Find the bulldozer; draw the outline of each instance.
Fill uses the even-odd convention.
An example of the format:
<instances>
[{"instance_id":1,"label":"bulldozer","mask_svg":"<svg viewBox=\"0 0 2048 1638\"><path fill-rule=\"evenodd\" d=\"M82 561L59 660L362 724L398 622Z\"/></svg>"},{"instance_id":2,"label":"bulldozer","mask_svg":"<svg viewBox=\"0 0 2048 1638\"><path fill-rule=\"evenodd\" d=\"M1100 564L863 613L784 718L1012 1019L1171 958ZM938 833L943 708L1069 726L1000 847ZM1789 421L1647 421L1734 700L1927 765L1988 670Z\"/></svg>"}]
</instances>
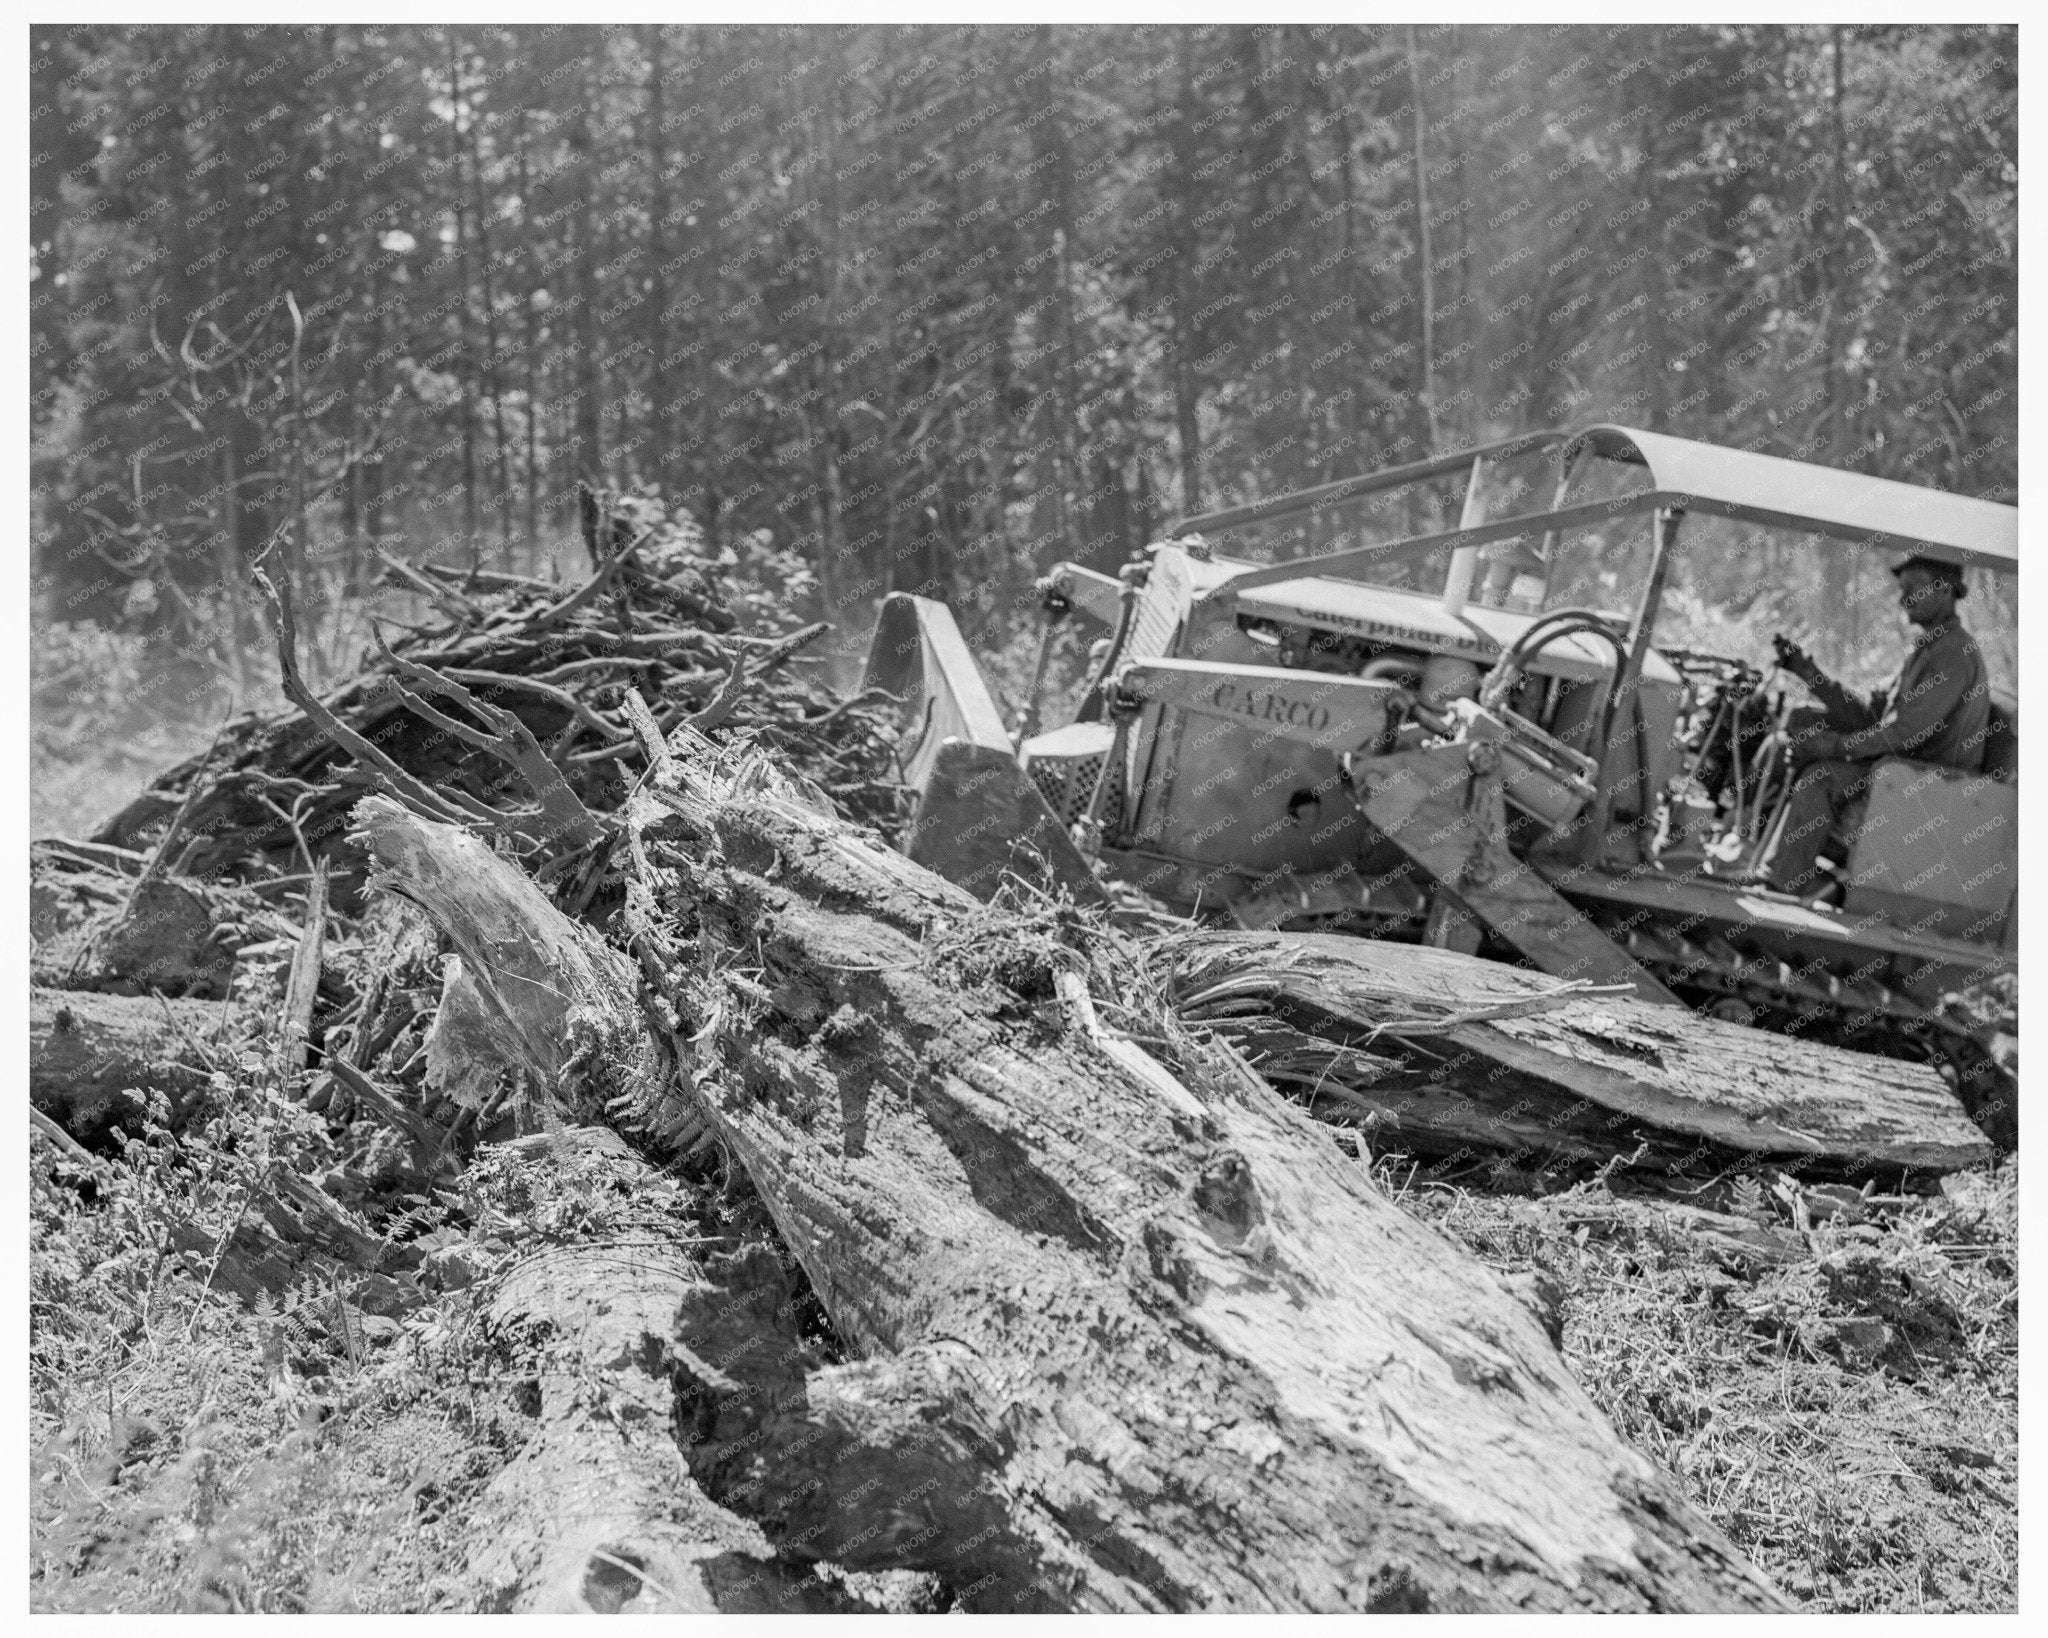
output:
<instances>
[{"instance_id":1,"label":"bulldozer","mask_svg":"<svg viewBox=\"0 0 2048 1638\"><path fill-rule=\"evenodd\" d=\"M2017 979L2017 706L1995 692L1981 773L1892 761L1878 767L1863 811L1844 824L1827 893L1805 899L1771 889L1763 870L1783 828L1792 772L1784 728L1797 697L1790 679L1761 663L1655 641L1682 541L1715 538L1766 574L1786 550L1903 552L2001 576L2017 575L2015 507L1619 425L1539 431L1182 519L1114 575L1063 562L1038 584L1047 622L1028 696L1007 724L948 607L908 592L884 600L865 681L902 701L901 777L915 795L906 852L985 898L1012 872L1053 878L1081 897L1131 896L1195 921L1426 942L1841 1046L1934 1062L1992 1137L2016 1145L2016 1042L1959 999ZM1052 638L1070 621L1100 628L1071 722L1038 722Z\"/></svg>"}]
</instances>

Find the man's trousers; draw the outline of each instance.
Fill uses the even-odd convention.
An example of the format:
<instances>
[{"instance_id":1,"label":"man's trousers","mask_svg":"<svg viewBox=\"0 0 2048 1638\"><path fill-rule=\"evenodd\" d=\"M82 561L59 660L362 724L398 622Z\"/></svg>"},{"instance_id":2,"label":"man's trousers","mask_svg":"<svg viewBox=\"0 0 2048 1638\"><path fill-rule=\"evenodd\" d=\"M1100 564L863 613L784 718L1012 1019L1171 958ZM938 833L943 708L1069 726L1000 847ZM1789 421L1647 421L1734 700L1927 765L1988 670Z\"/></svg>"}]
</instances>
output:
<instances>
[{"instance_id":1,"label":"man's trousers","mask_svg":"<svg viewBox=\"0 0 2048 1638\"><path fill-rule=\"evenodd\" d=\"M1807 764L1797 775L1788 798L1783 829L1768 868L1773 885L1783 891L1801 896L1811 892L1819 879L1818 857L1830 841L1843 842L1837 821L1845 808L1865 797L1878 762L1825 759ZM1846 848L1839 846L1833 850L1839 858Z\"/></svg>"}]
</instances>

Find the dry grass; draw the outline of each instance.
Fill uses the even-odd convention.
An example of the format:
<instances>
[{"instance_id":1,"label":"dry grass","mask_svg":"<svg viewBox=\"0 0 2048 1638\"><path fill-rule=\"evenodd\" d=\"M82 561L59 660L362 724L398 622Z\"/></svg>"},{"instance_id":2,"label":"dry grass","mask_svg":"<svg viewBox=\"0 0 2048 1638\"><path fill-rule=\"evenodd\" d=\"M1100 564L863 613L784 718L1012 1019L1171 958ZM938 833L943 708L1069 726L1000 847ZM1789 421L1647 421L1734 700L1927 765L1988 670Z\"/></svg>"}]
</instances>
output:
<instances>
[{"instance_id":1,"label":"dry grass","mask_svg":"<svg viewBox=\"0 0 2048 1638\"><path fill-rule=\"evenodd\" d=\"M1946 1191L1878 1223L1814 1226L1798 1259L1775 1267L1731 1253L1655 1200L1618 1198L1597 1185L1542 1199L1489 1196L1435 1184L1406 1192L1404 1202L1503 1273L1543 1268L1562 1285L1565 1353L1574 1373L1632 1443L1664 1468L1798 1603L1813 1611L2010 1611L2017 1608L2018 1329L2017 1160L1949 1180ZM1757 1221L1785 1221L1766 1190L1746 1200ZM1383 1168L1397 1193L1405 1167Z\"/></svg>"},{"instance_id":2,"label":"dry grass","mask_svg":"<svg viewBox=\"0 0 2048 1638\"><path fill-rule=\"evenodd\" d=\"M1546 1198L1487 1195L1436 1183L1410 1187L1405 1164L1381 1162L1387 1188L1504 1274L1543 1269L1561 1286L1565 1352L1573 1371L1633 1444L1662 1466L1796 1601L1815 1611L2013 1610L2017 1602L2017 1161L1874 1223L1811 1228L1793 1261L1757 1262L1694 1230L1666 1203L1589 1185ZM38 1153L33 1194L31 1601L37 1611L425 1611L465 1608L471 1520L486 1487L533 1425L515 1390L495 1388L469 1349L469 1289L450 1289L386 1326L309 1288L255 1314L156 1256L140 1215L163 1207L139 1168L110 1162L82 1200L77 1175ZM456 1220L476 1219L466 1245L483 1257L584 1224L591 1200L506 1195L488 1164L466 1176ZM1751 1189L1731 1203L1791 1234L1768 1191Z\"/></svg>"},{"instance_id":3,"label":"dry grass","mask_svg":"<svg viewBox=\"0 0 2048 1638\"><path fill-rule=\"evenodd\" d=\"M473 1388L457 1362L445 1312L424 1311L398 1325L363 1313L360 1289L316 1281L253 1313L156 1251L146 1220L166 1207L135 1168L106 1162L82 1199L74 1170L37 1155L33 1167L31 1326L31 1604L38 1611L412 1611L456 1607L470 1504L523 1437L526 1420L505 1397Z\"/></svg>"}]
</instances>

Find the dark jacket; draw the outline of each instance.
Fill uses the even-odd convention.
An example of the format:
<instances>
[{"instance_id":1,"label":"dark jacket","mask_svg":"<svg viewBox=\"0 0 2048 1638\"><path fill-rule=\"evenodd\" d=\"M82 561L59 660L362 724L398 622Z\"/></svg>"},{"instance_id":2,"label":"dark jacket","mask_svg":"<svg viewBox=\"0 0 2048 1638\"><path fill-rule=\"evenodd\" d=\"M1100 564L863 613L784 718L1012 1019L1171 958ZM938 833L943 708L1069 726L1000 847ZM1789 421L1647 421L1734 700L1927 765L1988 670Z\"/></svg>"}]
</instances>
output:
<instances>
[{"instance_id":1,"label":"dark jacket","mask_svg":"<svg viewBox=\"0 0 2048 1638\"><path fill-rule=\"evenodd\" d=\"M1898 678L1862 703L1832 679L1821 679L1814 691L1827 709L1829 723L1844 735L1838 755L1854 762L1900 757L1971 773L1980 772L1990 713L1988 673L1975 642L1957 621L1920 630Z\"/></svg>"}]
</instances>

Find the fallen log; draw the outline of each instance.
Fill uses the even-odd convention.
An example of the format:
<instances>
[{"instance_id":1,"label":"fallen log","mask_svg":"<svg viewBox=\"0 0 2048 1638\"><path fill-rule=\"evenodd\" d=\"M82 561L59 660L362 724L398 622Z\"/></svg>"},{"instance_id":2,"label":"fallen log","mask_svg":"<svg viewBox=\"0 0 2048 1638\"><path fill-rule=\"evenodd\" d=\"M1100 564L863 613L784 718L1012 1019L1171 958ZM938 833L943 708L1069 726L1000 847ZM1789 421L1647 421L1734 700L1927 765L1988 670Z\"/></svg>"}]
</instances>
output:
<instances>
[{"instance_id":1,"label":"fallen log","mask_svg":"<svg viewBox=\"0 0 2048 1638\"><path fill-rule=\"evenodd\" d=\"M574 1128L514 1144L524 1168L573 1171L576 1189L614 1191L634 1200L638 1233L539 1247L500 1277L483 1315L482 1335L500 1370L533 1375L538 1399L533 1432L486 1492L469 1569L473 1603L487 1611L579 1613L821 1612L868 1608L774 1551L759 1526L713 1503L694 1482L673 1436L676 1392L668 1364L685 1304L713 1314L718 1307L691 1238L663 1211L660 1175L607 1128ZM699 1345L716 1349L709 1329L699 1330Z\"/></svg>"},{"instance_id":2,"label":"fallen log","mask_svg":"<svg viewBox=\"0 0 2048 1638\"><path fill-rule=\"evenodd\" d=\"M169 1125L181 1127L209 1085L208 1045L224 1019L221 1004L31 988L30 1090L33 1124L75 1160L119 1126L139 1134L151 1092L170 1099ZM177 1214L166 1220L169 1247L202 1285L231 1292L245 1303L286 1290L317 1255L368 1273L410 1266L418 1255L368 1233L321 1190L280 1167L250 1195L236 1220L219 1233Z\"/></svg>"},{"instance_id":3,"label":"fallen log","mask_svg":"<svg viewBox=\"0 0 2048 1638\"><path fill-rule=\"evenodd\" d=\"M382 1277L416 1268L422 1259L419 1250L373 1235L322 1189L276 1165L243 1202L235 1218L222 1230L213 1230L179 1214L166 1219L168 1246L201 1289L230 1293L248 1308L285 1293L311 1272L358 1283L363 1276Z\"/></svg>"},{"instance_id":4,"label":"fallen log","mask_svg":"<svg viewBox=\"0 0 2048 1638\"><path fill-rule=\"evenodd\" d=\"M115 1125L137 1121L146 1107L140 1095L159 1090L172 1101L174 1111L206 1088L208 1071L202 1046L222 1025L222 1006L218 1003L138 997L31 987L29 1087L31 1103L83 1144L94 1144Z\"/></svg>"},{"instance_id":5,"label":"fallen log","mask_svg":"<svg viewBox=\"0 0 2048 1638\"><path fill-rule=\"evenodd\" d=\"M1530 1169L1639 1154L1638 1168L1697 1175L1765 1162L1812 1177L1925 1179L1990 1162L1992 1147L1932 1067L1763 1032L1619 995L1575 993L1545 976L1450 951L1323 935L1195 933L1165 941L1152 954L1153 966L1185 1017L1208 1020L1246 1048L1265 1073L1320 1106L1338 1105L1376 1127L1375 1146L1431 1157L1481 1154ZM1397 1043L1411 1050L1406 1065L1389 1055Z\"/></svg>"},{"instance_id":6,"label":"fallen log","mask_svg":"<svg viewBox=\"0 0 2048 1638\"><path fill-rule=\"evenodd\" d=\"M847 824L757 758L737 764L680 732L627 813L633 874L616 930L639 962L636 974L473 837L372 797L355 810L382 884L413 899L447 932L540 1081L666 1142L702 1124L747 1172L853 1359L769 1393L678 1342L690 1410L684 1455L711 1495L758 1518L783 1550L863 1569L927 1568L971 1610L1779 1608L1778 1595L1662 1474L1624 1445L1565 1369L1540 1321L1457 1246L1394 1207L1319 1126L1267 1086L1231 1048L1177 1031L1132 954L1106 933L1077 950L1057 938L1060 910L1029 917L993 911ZM1154 1062L1141 1074L1059 995L1061 973L1078 974L1110 1022L1141 1025Z\"/></svg>"}]
</instances>

